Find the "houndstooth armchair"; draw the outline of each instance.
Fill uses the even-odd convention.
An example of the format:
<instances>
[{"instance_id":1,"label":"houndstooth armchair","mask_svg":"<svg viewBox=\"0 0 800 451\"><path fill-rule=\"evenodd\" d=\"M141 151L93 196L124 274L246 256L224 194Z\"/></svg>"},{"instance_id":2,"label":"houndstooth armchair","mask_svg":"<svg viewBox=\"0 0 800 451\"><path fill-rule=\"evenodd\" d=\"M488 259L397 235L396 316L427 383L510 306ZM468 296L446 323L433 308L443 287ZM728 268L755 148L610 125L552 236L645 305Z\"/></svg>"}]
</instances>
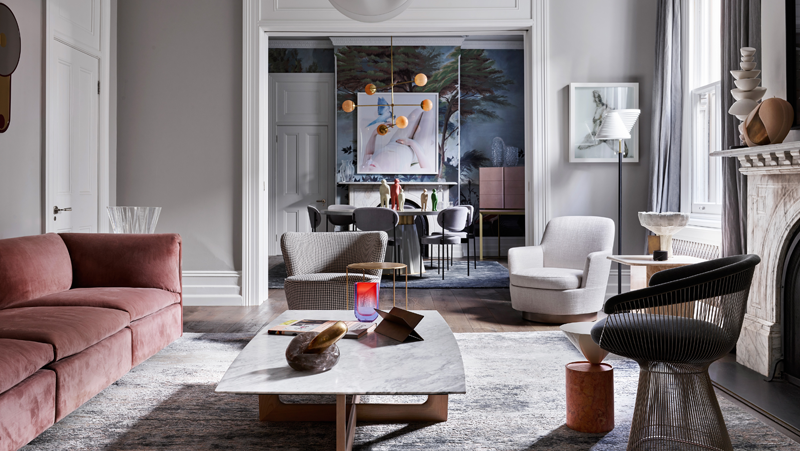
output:
<instances>
[{"instance_id":1,"label":"houndstooth armchair","mask_svg":"<svg viewBox=\"0 0 800 451\"><path fill-rule=\"evenodd\" d=\"M346 266L353 263L383 262L387 247L388 235L384 232L290 233L283 234L281 241L281 248L288 276L285 281L285 292L289 309L294 310L335 310L350 309L346 299L354 299L354 283L362 280L361 272L351 273L349 288L346 283ZM366 271L366 281L379 283L381 270ZM347 297L348 288L350 292Z\"/></svg>"}]
</instances>

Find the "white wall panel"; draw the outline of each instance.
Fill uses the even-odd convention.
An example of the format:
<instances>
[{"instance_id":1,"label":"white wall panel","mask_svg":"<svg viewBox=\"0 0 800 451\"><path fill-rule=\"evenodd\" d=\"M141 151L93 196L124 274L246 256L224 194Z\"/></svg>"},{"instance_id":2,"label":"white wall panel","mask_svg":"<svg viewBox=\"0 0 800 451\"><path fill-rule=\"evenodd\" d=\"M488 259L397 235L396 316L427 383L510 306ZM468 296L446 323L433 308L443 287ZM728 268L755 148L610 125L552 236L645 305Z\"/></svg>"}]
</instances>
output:
<instances>
[{"instance_id":1,"label":"white wall panel","mask_svg":"<svg viewBox=\"0 0 800 451\"><path fill-rule=\"evenodd\" d=\"M61 0L52 2L53 10L50 17L53 21L53 31L56 38L66 43L84 50L90 50L94 53L99 53L101 49L100 36L100 0Z\"/></svg>"},{"instance_id":2,"label":"white wall panel","mask_svg":"<svg viewBox=\"0 0 800 451\"><path fill-rule=\"evenodd\" d=\"M420 0L412 3L408 9L395 18L383 23L452 21L531 20L531 0ZM261 0L260 7L260 21L265 22L276 22L295 21L299 22L318 21L337 21L355 23L360 23L348 18L337 11L328 0Z\"/></svg>"}]
</instances>

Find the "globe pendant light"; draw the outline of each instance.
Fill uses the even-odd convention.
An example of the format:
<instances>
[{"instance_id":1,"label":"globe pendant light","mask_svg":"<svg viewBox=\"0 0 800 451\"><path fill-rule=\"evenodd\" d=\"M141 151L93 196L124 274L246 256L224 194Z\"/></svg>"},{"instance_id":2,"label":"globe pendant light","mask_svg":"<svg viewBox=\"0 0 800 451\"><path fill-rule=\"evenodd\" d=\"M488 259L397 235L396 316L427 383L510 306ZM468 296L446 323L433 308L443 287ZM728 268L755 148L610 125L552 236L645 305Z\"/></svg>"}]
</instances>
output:
<instances>
[{"instance_id":1,"label":"globe pendant light","mask_svg":"<svg viewBox=\"0 0 800 451\"><path fill-rule=\"evenodd\" d=\"M367 22L372 23L385 21L395 17L407 9L412 0L330 0L330 2L339 12L352 19L362 22Z\"/></svg>"},{"instance_id":2,"label":"globe pendant light","mask_svg":"<svg viewBox=\"0 0 800 451\"><path fill-rule=\"evenodd\" d=\"M426 75L421 73L416 74L413 81L398 82L394 83L393 54L393 36L390 40L391 49L390 68L391 81L389 86L391 94L391 103L382 106L389 106L391 109L391 120L389 124L380 124L377 129L377 133L382 136L386 135L392 127L397 127L404 130L408 125L408 119L404 116L394 117L394 106L419 106L414 104L394 104L394 94L393 90L395 86L404 84L413 83L419 86L425 86L428 80ZM348 113L352 112L358 107L377 107L382 105L357 105L351 100L347 100L342 103L342 110ZM425 112L430 111L433 107L431 100L425 99L419 105ZM374 95L379 90L375 85L370 83L365 86L365 92L369 95Z\"/></svg>"}]
</instances>

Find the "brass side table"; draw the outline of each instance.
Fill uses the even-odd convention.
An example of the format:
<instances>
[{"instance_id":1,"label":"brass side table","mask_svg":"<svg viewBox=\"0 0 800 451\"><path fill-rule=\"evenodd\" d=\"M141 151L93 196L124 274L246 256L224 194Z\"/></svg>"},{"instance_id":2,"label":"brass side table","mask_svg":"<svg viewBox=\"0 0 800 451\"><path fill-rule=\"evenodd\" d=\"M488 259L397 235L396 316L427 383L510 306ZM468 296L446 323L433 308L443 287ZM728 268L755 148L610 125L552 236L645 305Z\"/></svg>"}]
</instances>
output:
<instances>
[{"instance_id":1,"label":"brass side table","mask_svg":"<svg viewBox=\"0 0 800 451\"><path fill-rule=\"evenodd\" d=\"M362 281L365 281L365 270L392 270L393 276L393 307L395 306L396 298L396 277L398 269L404 269L405 281L405 292L406 310L408 310L408 268L406 264L389 262L368 262L364 263L357 263L349 264L346 268L346 283L347 287L346 294L346 298L347 308L350 309L349 302L349 270L362 270Z\"/></svg>"}]
</instances>

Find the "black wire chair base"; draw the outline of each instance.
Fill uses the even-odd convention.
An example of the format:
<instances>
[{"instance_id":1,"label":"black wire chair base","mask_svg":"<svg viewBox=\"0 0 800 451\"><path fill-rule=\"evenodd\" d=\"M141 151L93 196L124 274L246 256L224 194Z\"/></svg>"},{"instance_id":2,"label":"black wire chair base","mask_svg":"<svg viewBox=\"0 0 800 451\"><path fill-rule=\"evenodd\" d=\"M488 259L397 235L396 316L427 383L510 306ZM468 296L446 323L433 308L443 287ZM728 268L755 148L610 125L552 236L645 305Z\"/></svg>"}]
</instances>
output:
<instances>
[{"instance_id":1,"label":"black wire chair base","mask_svg":"<svg viewBox=\"0 0 800 451\"><path fill-rule=\"evenodd\" d=\"M638 388L627 451L652 450L734 450L708 373L708 364L693 365L681 364L674 365L662 362L640 362L640 372Z\"/></svg>"}]
</instances>

